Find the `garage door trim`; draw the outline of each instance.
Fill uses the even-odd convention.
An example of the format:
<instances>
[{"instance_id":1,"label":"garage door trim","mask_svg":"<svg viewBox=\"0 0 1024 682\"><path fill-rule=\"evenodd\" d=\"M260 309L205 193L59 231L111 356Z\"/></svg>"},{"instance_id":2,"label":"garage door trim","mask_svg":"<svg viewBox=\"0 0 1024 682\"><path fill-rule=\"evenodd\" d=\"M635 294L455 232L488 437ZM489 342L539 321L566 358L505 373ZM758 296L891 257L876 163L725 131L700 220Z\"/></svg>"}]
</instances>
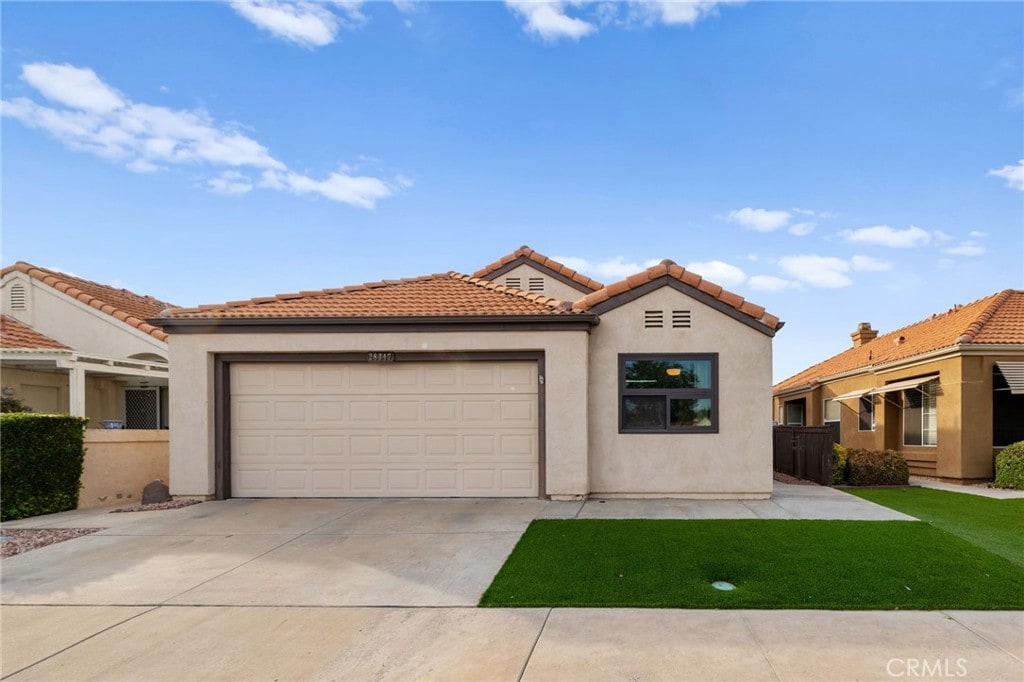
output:
<instances>
[{"instance_id":1,"label":"garage door trim","mask_svg":"<svg viewBox=\"0 0 1024 682\"><path fill-rule=\"evenodd\" d=\"M228 353L216 354L214 358L215 424L215 493L218 500L232 498L231 463L231 402L230 371L232 363L359 363L370 364L370 352L346 352L342 353ZM543 351L469 351L447 352L394 352L392 363L466 361L473 362L496 361L536 361L538 374L538 497L546 497L545 464L546 460L545 443L545 364Z\"/></svg>"}]
</instances>

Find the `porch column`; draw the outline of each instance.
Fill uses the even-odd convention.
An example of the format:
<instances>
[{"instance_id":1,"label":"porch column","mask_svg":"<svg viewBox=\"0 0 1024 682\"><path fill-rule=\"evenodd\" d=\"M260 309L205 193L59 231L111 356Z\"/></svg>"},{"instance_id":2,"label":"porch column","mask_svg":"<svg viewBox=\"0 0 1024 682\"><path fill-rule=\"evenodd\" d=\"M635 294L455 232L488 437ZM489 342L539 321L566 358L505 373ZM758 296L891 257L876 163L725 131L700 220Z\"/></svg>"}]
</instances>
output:
<instances>
[{"instance_id":1,"label":"porch column","mask_svg":"<svg viewBox=\"0 0 1024 682\"><path fill-rule=\"evenodd\" d=\"M86 417L86 412L85 397L86 393L85 388L85 369L78 367L73 367L69 369L69 410L71 415L78 417Z\"/></svg>"}]
</instances>

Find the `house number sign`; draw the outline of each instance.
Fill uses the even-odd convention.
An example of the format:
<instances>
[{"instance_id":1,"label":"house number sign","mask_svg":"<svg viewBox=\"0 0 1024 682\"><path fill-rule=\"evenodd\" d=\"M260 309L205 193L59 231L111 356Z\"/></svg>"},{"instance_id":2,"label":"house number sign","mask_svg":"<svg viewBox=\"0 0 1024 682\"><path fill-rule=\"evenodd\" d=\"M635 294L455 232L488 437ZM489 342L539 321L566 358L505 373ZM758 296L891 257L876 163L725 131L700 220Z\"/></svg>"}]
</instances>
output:
<instances>
[{"instance_id":1,"label":"house number sign","mask_svg":"<svg viewBox=\"0 0 1024 682\"><path fill-rule=\"evenodd\" d=\"M391 352L368 352L368 362L380 363L391 362L395 362L395 353Z\"/></svg>"}]
</instances>

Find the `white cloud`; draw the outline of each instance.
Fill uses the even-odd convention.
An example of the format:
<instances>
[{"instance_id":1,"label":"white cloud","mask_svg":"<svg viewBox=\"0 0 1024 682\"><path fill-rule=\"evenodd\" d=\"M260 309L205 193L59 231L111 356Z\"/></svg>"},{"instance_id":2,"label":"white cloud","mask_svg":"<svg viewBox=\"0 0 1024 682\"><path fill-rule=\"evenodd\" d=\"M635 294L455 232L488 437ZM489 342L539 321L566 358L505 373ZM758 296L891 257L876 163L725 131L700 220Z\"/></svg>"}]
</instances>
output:
<instances>
[{"instance_id":1,"label":"white cloud","mask_svg":"<svg viewBox=\"0 0 1024 682\"><path fill-rule=\"evenodd\" d=\"M1006 182L1009 188L1019 191L1024 191L1024 158L1015 165L1006 165L1001 168L989 170L987 176L994 176L1003 178Z\"/></svg>"},{"instance_id":2,"label":"white cloud","mask_svg":"<svg viewBox=\"0 0 1024 682\"><path fill-rule=\"evenodd\" d=\"M253 185L252 181L249 177L235 171L225 171L219 175L208 180L207 185L211 191L221 194L230 195L238 195L248 193L253 189Z\"/></svg>"},{"instance_id":3,"label":"white cloud","mask_svg":"<svg viewBox=\"0 0 1024 682\"><path fill-rule=\"evenodd\" d=\"M789 233L795 236L805 236L811 233L816 228L816 223L812 222L803 222L791 225L786 229Z\"/></svg>"},{"instance_id":4,"label":"white cloud","mask_svg":"<svg viewBox=\"0 0 1024 682\"><path fill-rule=\"evenodd\" d=\"M779 292L791 288L799 287L799 283L773 276L763 275L754 275L749 278L748 283L751 289L759 291L770 292Z\"/></svg>"},{"instance_id":5,"label":"white cloud","mask_svg":"<svg viewBox=\"0 0 1024 682\"><path fill-rule=\"evenodd\" d=\"M955 238L953 236L940 230L936 230L931 233L936 242L945 243L953 240Z\"/></svg>"},{"instance_id":6,"label":"white cloud","mask_svg":"<svg viewBox=\"0 0 1024 682\"><path fill-rule=\"evenodd\" d=\"M0 113L20 121L28 127L41 129L74 150L87 152L108 160L119 162L132 172L149 173L177 165L191 165L218 171L206 184L212 191L237 194L246 192L240 169L271 171L280 181L261 185L298 193L315 192L333 200L361 207L372 207L376 201L412 183L401 176L391 183L378 178L356 176L348 172L332 173L324 180L316 180L289 170L285 164L272 156L265 146L232 126L220 124L202 110L180 110L134 102L103 83L91 69L68 65L30 64L23 67L23 79L46 97L65 106L60 108L45 106L23 97L0 102ZM228 175L223 171L235 171L237 175Z\"/></svg>"},{"instance_id":7,"label":"white cloud","mask_svg":"<svg viewBox=\"0 0 1024 682\"><path fill-rule=\"evenodd\" d=\"M976 256L984 254L987 250L971 240L961 242L958 246L943 249L943 253L951 255L964 256Z\"/></svg>"},{"instance_id":8,"label":"white cloud","mask_svg":"<svg viewBox=\"0 0 1024 682\"><path fill-rule=\"evenodd\" d=\"M633 20L645 24L662 23L668 25L693 25L703 18L717 13L718 6L726 4L741 4L743 0L666 0L662 1L642 0L629 3L630 16Z\"/></svg>"},{"instance_id":9,"label":"white cloud","mask_svg":"<svg viewBox=\"0 0 1024 682\"><path fill-rule=\"evenodd\" d=\"M984 238L990 235L984 231L973 230L968 233L968 236L972 238Z\"/></svg>"},{"instance_id":10,"label":"white cloud","mask_svg":"<svg viewBox=\"0 0 1024 682\"><path fill-rule=\"evenodd\" d=\"M863 255L855 255L850 259L850 263L853 270L858 271L866 271L870 272L885 271L893 269L893 265L890 262Z\"/></svg>"},{"instance_id":11,"label":"white cloud","mask_svg":"<svg viewBox=\"0 0 1024 682\"><path fill-rule=\"evenodd\" d=\"M296 2L272 0L233 0L230 4L237 13L258 27L277 37L305 47L319 47L332 43L335 39L339 26L338 18L322 4L302 1Z\"/></svg>"},{"instance_id":12,"label":"white cloud","mask_svg":"<svg viewBox=\"0 0 1024 682\"><path fill-rule=\"evenodd\" d=\"M641 263L636 261L628 261L624 258L619 256L597 261L592 261L585 258L570 256L554 256L555 260L570 268L595 277L599 279L609 279L614 280L621 279L640 272L659 263L660 259L649 259Z\"/></svg>"},{"instance_id":13,"label":"white cloud","mask_svg":"<svg viewBox=\"0 0 1024 682\"><path fill-rule=\"evenodd\" d=\"M730 211L726 218L730 221L760 232L772 232L788 224L792 216L788 211L745 207L741 209Z\"/></svg>"},{"instance_id":14,"label":"white cloud","mask_svg":"<svg viewBox=\"0 0 1024 682\"><path fill-rule=\"evenodd\" d=\"M829 288L838 288L852 285L852 280L846 275L851 269L851 264L841 258L812 255L801 255L779 258L779 265L785 273L794 279L815 286Z\"/></svg>"},{"instance_id":15,"label":"white cloud","mask_svg":"<svg viewBox=\"0 0 1024 682\"><path fill-rule=\"evenodd\" d=\"M738 267L718 260L703 262L692 262L685 266L685 269L722 286L729 287L736 286L743 283L747 278L746 273Z\"/></svg>"},{"instance_id":16,"label":"white cloud","mask_svg":"<svg viewBox=\"0 0 1024 682\"><path fill-rule=\"evenodd\" d=\"M841 234L847 242L879 245L897 248L908 248L926 245L930 243L933 235L925 230L913 225L904 230L898 230L886 225L880 225L854 230L844 230Z\"/></svg>"},{"instance_id":17,"label":"white cloud","mask_svg":"<svg viewBox=\"0 0 1024 682\"><path fill-rule=\"evenodd\" d=\"M593 24L578 18L567 16L564 2L544 2L532 0L506 0L506 5L524 20L524 29L528 32L537 33L544 41L555 41L561 38L568 38L577 41L581 38L597 30Z\"/></svg>"}]
</instances>

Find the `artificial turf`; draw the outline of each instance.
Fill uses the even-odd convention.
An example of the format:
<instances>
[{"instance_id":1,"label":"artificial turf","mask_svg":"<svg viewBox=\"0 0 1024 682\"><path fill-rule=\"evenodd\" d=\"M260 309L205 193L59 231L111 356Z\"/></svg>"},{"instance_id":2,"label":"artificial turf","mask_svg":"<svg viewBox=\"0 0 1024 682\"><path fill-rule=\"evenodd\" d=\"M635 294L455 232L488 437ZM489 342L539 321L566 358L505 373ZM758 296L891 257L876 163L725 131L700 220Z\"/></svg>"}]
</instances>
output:
<instances>
[{"instance_id":1,"label":"artificial turf","mask_svg":"<svg viewBox=\"0 0 1024 682\"><path fill-rule=\"evenodd\" d=\"M1024 499L993 499L970 494L923 488L904 488L900 489L862 489L845 491L868 500L903 512L962 538L1009 560L1024 568Z\"/></svg>"},{"instance_id":2,"label":"artificial turf","mask_svg":"<svg viewBox=\"0 0 1024 682\"><path fill-rule=\"evenodd\" d=\"M1005 559L923 522L772 520L536 520L529 527L481 599L480 606L525 607L631 607L809 609L1024 609L1024 570ZM715 581L728 581L737 587L731 592L718 591L710 585Z\"/></svg>"}]
</instances>

